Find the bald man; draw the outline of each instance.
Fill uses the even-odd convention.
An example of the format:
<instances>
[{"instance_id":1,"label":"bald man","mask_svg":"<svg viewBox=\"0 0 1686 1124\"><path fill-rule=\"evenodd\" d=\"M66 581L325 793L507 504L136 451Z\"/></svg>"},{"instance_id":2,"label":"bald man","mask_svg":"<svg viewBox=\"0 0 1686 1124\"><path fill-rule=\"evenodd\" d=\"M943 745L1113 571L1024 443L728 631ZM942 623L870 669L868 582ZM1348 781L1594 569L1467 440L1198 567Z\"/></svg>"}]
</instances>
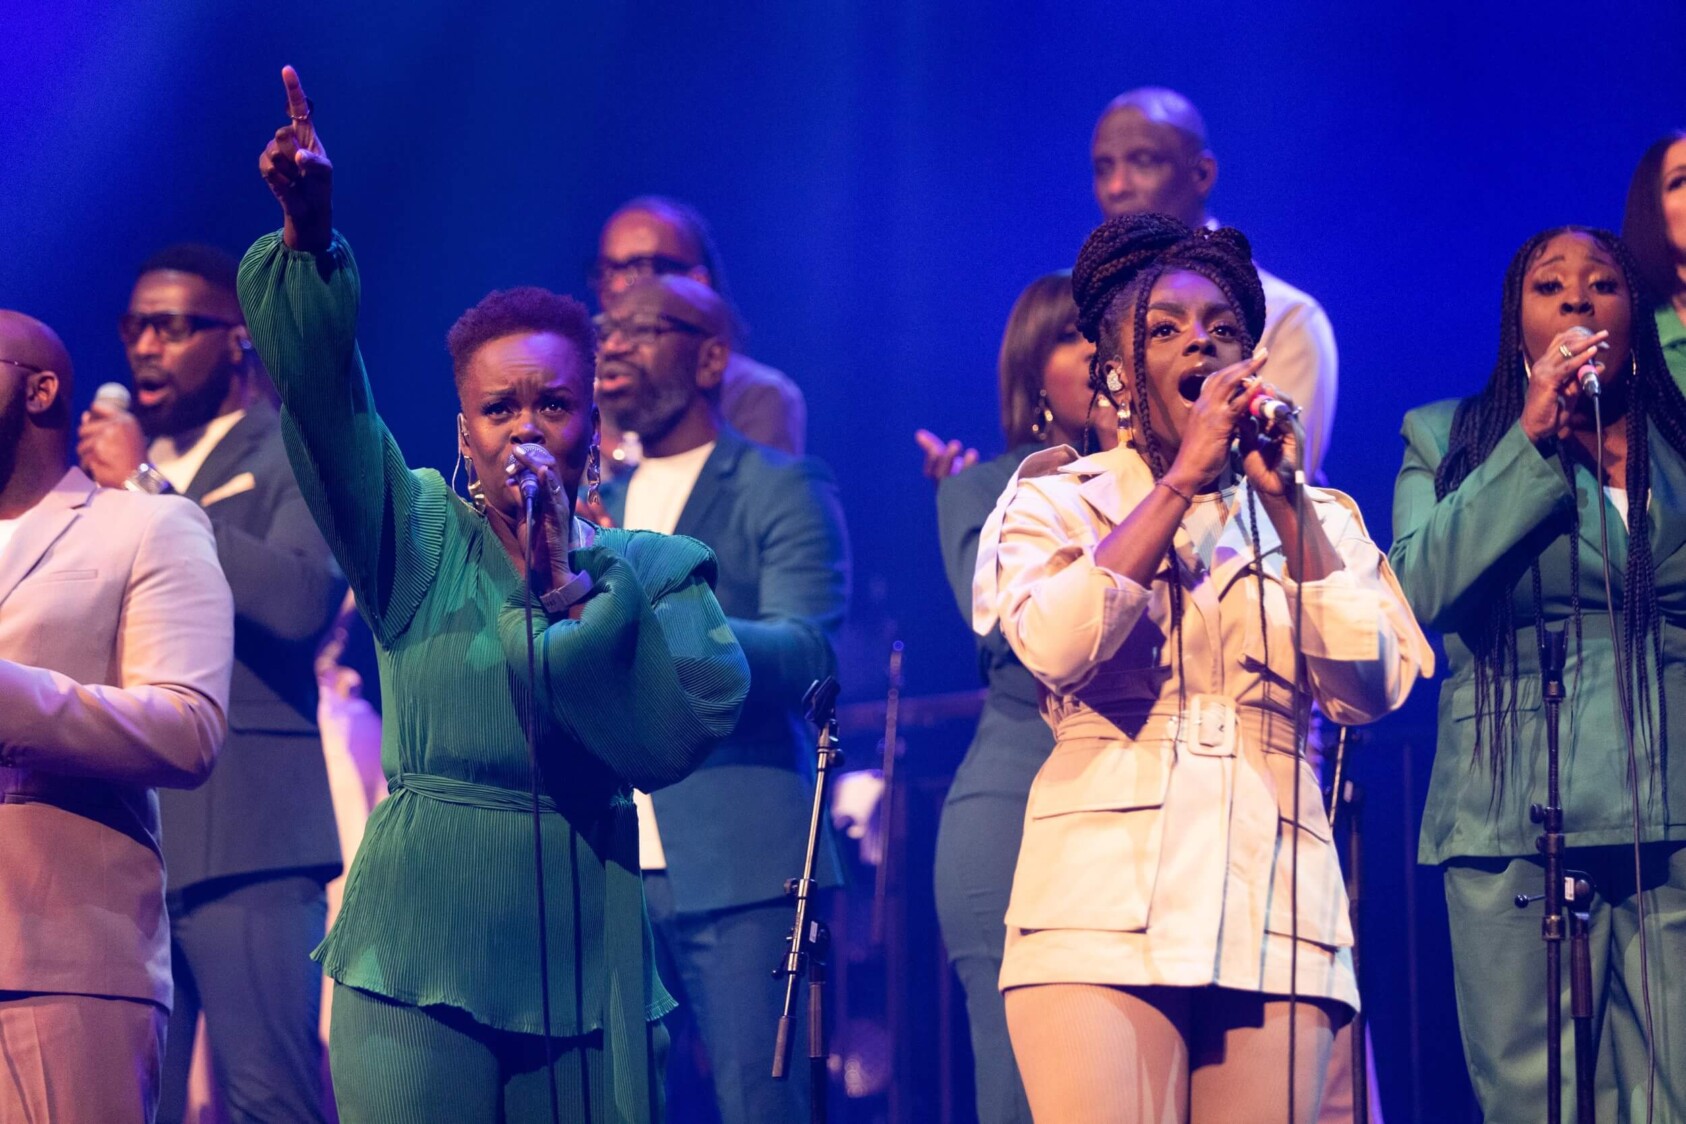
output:
<instances>
[{"instance_id":1,"label":"bald man","mask_svg":"<svg viewBox=\"0 0 1686 1124\"><path fill-rule=\"evenodd\" d=\"M1090 144L1094 195L1104 217L1147 212L1168 213L1192 227L1217 225L1208 213L1207 202L1218 180L1218 161L1208 145L1205 124L1197 108L1182 94L1165 88L1145 87L1123 93L1106 106L1096 123ZM1258 344L1271 351L1264 375L1300 407L1307 440L1306 470L1315 475L1328 446L1335 413L1337 389L1337 355L1333 331L1326 314L1313 298L1260 267L1267 307L1266 326Z\"/></svg>"},{"instance_id":2,"label":"bald man","mask_svg":"<svg viewBox=\"0 0 1686 1124\"><path fill-rule=\"evenodd\" d=\"M154 1119L166 1018L173 996L156 786L193 787L206 779L225 736L233 641L232 602L206 516L188 500L99 487L76 467L69 468L71 361L48 327L16 312L0 311L0 856L0 1120L125 1124Z\"/></svg>"},{"instance_id":3,"label":"bald man","mask_svg":"<svg viewBox=\"0 0 1686 1124\"><path fill-rule=\"evenodd\" d=\"M731 303L720 257L707 223L696 210L683 202L662 196L644 196L626 202L612 214L601 230L598 255L589 280L601 308L607 309L638 280L655 276L680 276L699 282L719 294L727 319L726 339L729 347L719 389L719 412L726 422L750 440L798 456L805 446L806 408L801 391L786 375L739 352L744 326ZM639 455L629 442L624 449L619 426L605 414L602 438L606 466L613 475L629 467Z\"/></svg>"},{"instance_id":4,"label":"bald man","mask_svg":"<svg viewBox=\"0 0 1686 1124\"><path fill-rule=\"evenodd\" d=\"M806 687L835 669L834 641L846 609L849 547L831 473L813 458L796 458L747 440L721 419L722 385L730 354L731 311L718 293L690 276L645 277L626 287L600 322L597 400L605 418L641 435L644 457L630 476L605 485L603 505L617 526L693 536L713 549L719 563L716 595L751 666L752 686L737 727L686 780L650 795L638 794L641 862L661 977L682 1003L679 1018L693 1020L708 1056L723 1124L808 1119L808 1084L801 1076L777 1083L769 1077L782 984L769 975L793 918L782 884L801 872L812 796L812 735L803 727L802 700ZM839 882L828 836L819 871L822 886ZM668 1103L686 1102L675 1071Z\"/></svg>"}]
</instances>

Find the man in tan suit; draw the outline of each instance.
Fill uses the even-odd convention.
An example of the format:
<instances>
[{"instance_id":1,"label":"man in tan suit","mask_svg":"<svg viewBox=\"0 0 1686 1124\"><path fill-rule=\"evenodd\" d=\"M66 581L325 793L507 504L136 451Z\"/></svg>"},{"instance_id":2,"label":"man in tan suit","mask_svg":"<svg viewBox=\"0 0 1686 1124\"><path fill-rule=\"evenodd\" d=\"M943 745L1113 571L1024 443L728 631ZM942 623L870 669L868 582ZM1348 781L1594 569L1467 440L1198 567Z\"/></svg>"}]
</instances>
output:
<instances>
[{"instance_id":1,"label":"man in tan suit","mask_svg":"<svg viewBox=\"0 0 1686 1124\"><path fill-rule=\"evenodd\" d=\"M206 516L188 500L99 488L77 468L67 470L71 361L55 333L28 316L0 309L0 856L0 1121L119 1124L153 1119L163 1034L173 992L155 786L191 787L205 781L224 738L233 641L232 603Z\"/></svg>"}]
</instances>

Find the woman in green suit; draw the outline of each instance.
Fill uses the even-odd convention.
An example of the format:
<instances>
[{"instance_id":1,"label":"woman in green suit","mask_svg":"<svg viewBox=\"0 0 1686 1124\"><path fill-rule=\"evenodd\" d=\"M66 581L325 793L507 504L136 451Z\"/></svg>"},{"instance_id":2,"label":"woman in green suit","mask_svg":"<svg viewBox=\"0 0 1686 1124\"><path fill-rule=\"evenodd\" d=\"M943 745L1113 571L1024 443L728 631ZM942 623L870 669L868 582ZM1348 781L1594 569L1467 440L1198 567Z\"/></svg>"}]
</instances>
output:
<instances>
[{"instance_id":1,"label":"woman in green suit","mask_svg":"<svg viewBox=\"0 0 1686 1124\"><path fill-rule=\"evenodd\" d=\"M1461 1026L1472 1082L1488 1121L1540 1121L1546 1096L1545 969L1538 908L1516 909L1515 896L1540 893L1544 876L1529 805L1546 803L1546 738L1537 647L1541 628L1567 628L1561 783L1570 867L1590 873L1597 889L1592 928L1600 1121L1646 1120L1648 1051L1655 1049L1656 1122L1686 1120L1686 778L1670 748L1686 751L1686 400L1668 374L1629 251L1609 232L1569 226L1540 233L1520 248L1505 277L1499 356L1487 385L1469 398L1423 406L1404 418L1406 452L1395 493L1393 566L1421 623L1444 634L1451 672L1441 691L1439 738L1418 857L1444 868ZM1602 434L1578 374L1590 364L1602 379ZM1608 527L1614 628L1607 613L1600 518ZM1565 1016L1565 1103L1573 1104L1570 1021ZM1623 713L1633 714L1634 761L1623 735Z\"/></svg>"},{"instance_id":2,"label":"woman in green suit","mask_svg":"<svg viewBox=\"0 0 1686 1124\"><path fill-rule=\"evenodd\" d=\"M385 704L383 763L392 796L376 808L349 876L339 920L315 955L336 981L330 1049L340 1118L348 1124L411 1121L648 1121L660 1117L661 1018L673 1005L655 976L639 877L632 785L650 791L681 779L734 723L748 684L747 665L710 590L714 558L694 540L589 527L571 516L578 487L596 461L592 330L579 303L535 288L493 293L459 320L448 337L462 410L455 423L474 503L465 503L436 471L409 469L374 408L355 336L361 284L353 255L331 224L331 172L296 74L284 69L291 121L264 150L259 167L283 207L284 229L254 243L241 266L240 293L255 344L280 390L287 447L304 496L348 577L378 646ZM528 543L518 480L533 474L538 531ZM537 778L530 767L525 717L536 710Z\"/></svg>"},{"instance_id":3,"label":"woman in green suit","mask_svg":"<svg viewBox=\"0 0 1686 1124\"><path fill-rule=\"evenodd\" d=\"M934 869L937 909L945 948L964 989L973 1052L977 1114L981 1124L1029 1124L1031 1115L1007 1034L999 977L1006 930L1004 921L1030 785L1054 745L1052 734L1040 713L1037 684L996 629L978 641L979 668L989 690L976 733L945 800L938 836ZM980 530L1023 458L1042 447L1092 445L1100 436L1087 433L1091 420L1105 430L1107 448L1115 442L1112 406L1103 401L1093 411L1087 373L1094 348L1078 331L1070 274L1064 271L1037 278L1015 300L1002 340L998 366L1002 429L1009 451L941 480L936 499L944 564L963 619L971 622L973 581Z\"/></svg>"}]
</instances>

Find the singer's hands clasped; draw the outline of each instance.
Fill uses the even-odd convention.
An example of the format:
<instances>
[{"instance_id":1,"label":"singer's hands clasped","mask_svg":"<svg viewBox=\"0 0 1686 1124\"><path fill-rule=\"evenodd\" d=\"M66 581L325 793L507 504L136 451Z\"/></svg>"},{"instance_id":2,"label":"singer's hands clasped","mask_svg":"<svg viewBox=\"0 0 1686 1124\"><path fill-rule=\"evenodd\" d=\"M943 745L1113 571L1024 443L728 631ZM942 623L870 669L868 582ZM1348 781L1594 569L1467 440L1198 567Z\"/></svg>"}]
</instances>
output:
<instances>
[{"instance_id":1,"label":"singer's hands clasped","mask_svg":"<svg viewBox=\"0 0 1686 1124\"><path fill-rule=\"evenodd\" d=\"M553 455L541 445L529 443L516 446L506 461L505 468L508 484L515 487L523 472L531 472L538 483L534 504L534 519L540 533L532 545L532 572L537 582L547 591L567 580L568 572L566 566L572 510ZM526 526L522 525L517 531L525 546Z\"/></svg>"},{"instance_id":2,"label":"singer's hands clasped","mask_svg":"<svg viewBox=\"0 0 1686 1124\"><path fill-rule=\"evenodd\" d=\"M1570 418L1580 403L1584 393L1578 379L1578 372L1589 363L1601 368L1596 362L1599 352L1607 349L1608 331L1604 330L1588 335L1583 328L1572 327L1554 336L1544 353L1532 363L1528 386L1520 422L1530 440L1538 444L1550 438L1565 438L1569 436Z\"/></svg>"},{"instance_id":3,"label":"singer's hands clasped","mask_svg":"<svg viewBox=\"0 0 1686 1124\"><path fill-rule=\"evenodd\" d=\"M1228 464L1232 442L1240 435L1246 452L1251 441L1252 455L1243 460L1250 481L1269 494L1278 494L1283 490L1279 480L1273 485L1266 477L1272 476L1280 461L1268 463L1263 459L1258 427L1247 411L1252 399L1268 390L1256 377L1269 355L1263 349L1253 356L1207 376L1184 424L1178 454L1166 474L1167 482L1189 495L1216 479Z\"/></svg>"}]
</instances>

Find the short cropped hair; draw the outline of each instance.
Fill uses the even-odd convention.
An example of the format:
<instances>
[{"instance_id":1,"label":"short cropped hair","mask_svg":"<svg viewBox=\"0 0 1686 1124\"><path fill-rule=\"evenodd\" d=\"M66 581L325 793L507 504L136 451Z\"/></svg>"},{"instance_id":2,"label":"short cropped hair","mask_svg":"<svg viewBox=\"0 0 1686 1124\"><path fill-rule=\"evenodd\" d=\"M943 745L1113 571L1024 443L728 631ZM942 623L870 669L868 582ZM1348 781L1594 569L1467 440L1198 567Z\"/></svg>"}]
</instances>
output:
<instances>
[{"instance_id":1,"label":"short cropped hair","mask_svg":"<svg viewBox=\"0 0 1686 1124\"><path fill-rule=\"evenodd\" d=\"M596 333L588 312L577 299L535 286L523 286L509 289L492 291L460 316L447 333L446 345L452 359L454 377L459 388L472 356L483 346L492 340L519 333L550 333L570 341L590 363L596 352Z\"/></svg>"}]
</instances>

